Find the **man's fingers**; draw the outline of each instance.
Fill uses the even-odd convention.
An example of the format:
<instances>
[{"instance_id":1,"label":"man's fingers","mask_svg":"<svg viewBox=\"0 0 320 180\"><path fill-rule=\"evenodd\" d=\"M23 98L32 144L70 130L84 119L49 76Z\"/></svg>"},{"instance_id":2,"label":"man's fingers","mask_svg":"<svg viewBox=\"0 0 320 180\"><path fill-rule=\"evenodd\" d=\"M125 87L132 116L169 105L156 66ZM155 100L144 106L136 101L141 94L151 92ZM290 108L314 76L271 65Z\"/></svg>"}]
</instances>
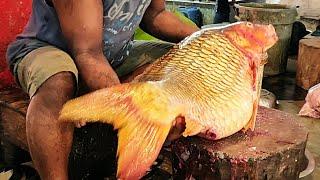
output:
<instances>
[{"instance_id":1,"label":"man's fingers","mask_svg":"<svg viewBox=\"0 0 320 180\"><path fill-rule=\"evenodd\" d=\"M76 122L75 125L77 128L80 128L86 125L86 122L82 121L78 122Z\"/></svg>"},{"instance_id":2,"label":"man's fingers","mask_svg":"<svg viewBox=\"0 0 320 180\"><path fill-rule=\"evenodd\" d=\"M86 125L86 122L82 121L80 121L80 125L81 127Z\"/></svg>"},{"instance_id":3,"label":"man's fingers","mask_svg":"<svg viewBox=\"0 0 320 180\"><path fill-rule=\"evenodd\" d=\"M179 116L179 117L176 118L174 123L173 126L170 131L167 139L170 141L177 139L181 136L185 129L185 121L184 117Z\"/></svg>"},{"instance_id":4,"label":"man's fingers","mask_svg":"<svg viewBox=\"0 0 320 180\"><path fill-rule=\"evenodd\" d=\"M80 124L78 123L80 122L76 122L75 125L77 128L81 128Z\"/></svg>"}]
</instances>

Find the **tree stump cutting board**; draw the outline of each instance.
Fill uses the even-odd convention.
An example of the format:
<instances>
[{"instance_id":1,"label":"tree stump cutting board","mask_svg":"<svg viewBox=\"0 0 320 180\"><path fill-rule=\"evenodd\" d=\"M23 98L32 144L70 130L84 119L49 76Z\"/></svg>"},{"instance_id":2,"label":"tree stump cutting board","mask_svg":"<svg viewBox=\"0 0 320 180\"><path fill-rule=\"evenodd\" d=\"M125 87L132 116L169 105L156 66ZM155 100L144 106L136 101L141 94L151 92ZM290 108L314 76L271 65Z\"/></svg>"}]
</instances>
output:
<instances>
[{"instance_id":1,"label":"tree stump cutting board","mask_svg":"<svg viewBox=\"0 0 320 180\"><path fill-rule=\"evenodd\" d=\"M173 166L175 179L259 179L263 180L284 179L297 179L304 163L304 155L308 133L305 128L298 123L294 116L277 110L260 107L258 114L255 131L245 133L239 132L229 137L216 141L209 141L196 137L182 138L174 142L172 151L174 160Z\"/></svg>"},{"instance_id":2,"label":"tree stump cutting board","mask_svg":"<svg viewBox=\"0 0 320 180\"><path fill-rule=\"evenodd\" d=\"M299 45L299 51L297 63L296 84L300 87L307 90L311 87L319 83L320 83L320 37L307 36L307 38L300 40Z\"/></svg>"}]
</instances>

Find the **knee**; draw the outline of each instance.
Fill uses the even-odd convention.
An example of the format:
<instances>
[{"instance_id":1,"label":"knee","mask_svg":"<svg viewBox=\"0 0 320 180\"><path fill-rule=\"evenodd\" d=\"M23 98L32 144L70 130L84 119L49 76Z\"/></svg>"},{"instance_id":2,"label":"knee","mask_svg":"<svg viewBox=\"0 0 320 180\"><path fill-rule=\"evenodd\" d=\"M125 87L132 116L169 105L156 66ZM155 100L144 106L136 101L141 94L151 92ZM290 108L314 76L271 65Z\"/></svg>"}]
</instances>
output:
<instances>
[{"instance_id":1,"label":"knee","mask_svg":"<svg viewBox=\"0 0 320 180\"><path fill-rule=\"evenodd\" d=\"M50 91L53 93L58 93L58 95L64 95L73 94L75 90L75 84L76 84L74 76L71 72L62 72L58 73L49 78L43 85L43 86L38 89L45 89L46 91Z\"/></svg>"},{"instance_id":2,"label":"knee","mask_svg":"<svg viewBox=\"0 0 320 180\"><path fill-rule=\"evenodd\" d=\"M49 107L52 106L57 106L61 105L62 106L65 102L73 97L76 87L75 89L76 85L75 79L73 74L69 72L61 72L59 73L54 75L44 82L40 87L32 99L36 99L40 101L45 105Z\"/></svg>"}]
</instances>

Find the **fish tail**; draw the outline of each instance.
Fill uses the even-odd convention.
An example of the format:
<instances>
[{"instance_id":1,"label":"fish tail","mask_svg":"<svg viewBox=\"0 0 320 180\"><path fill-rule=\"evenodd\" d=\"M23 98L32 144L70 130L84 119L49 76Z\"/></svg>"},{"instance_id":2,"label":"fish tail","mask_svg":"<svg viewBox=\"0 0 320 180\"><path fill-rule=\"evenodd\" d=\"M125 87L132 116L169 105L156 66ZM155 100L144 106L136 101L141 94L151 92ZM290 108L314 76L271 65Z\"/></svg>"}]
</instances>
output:
<instances>
[{"instance_id":1,"label":"fish tail","mask_svg":"<svg viewBox=\"0 0 320 180\"><path fill-rule=\"evenodd\" d=\"M59 118L60 121L71 122L83 121L88 122L100 122L112 124L118 130L118 148L117 152L118 160L118 164L117 175L119 179L138 179L143 176L158 156L162 146L168 135L174 120L181 114L181 109L173 107L170 103L169 98L161 88L152 83L134 83L129 84L124 84L105 89L100 90L75 99L68 102L64 105Z\"/></svg>"},{"instance_id":2,"label":"fish tail","mask_svg":"<svg viewBox=\"0 0 320 180\"><path fill-rule=\"evenodd\" d=\"M138 179L142 177L156 159L160 151L165 140L169 133L172 124L159 125L155 125L151 123L147 123L140 121L132 125L128 124L128 125L124 127L119 129L118 138L118 150L117 154L118 158L118 162L117 177L120 179Z\"/></svg>"}]
</instances>

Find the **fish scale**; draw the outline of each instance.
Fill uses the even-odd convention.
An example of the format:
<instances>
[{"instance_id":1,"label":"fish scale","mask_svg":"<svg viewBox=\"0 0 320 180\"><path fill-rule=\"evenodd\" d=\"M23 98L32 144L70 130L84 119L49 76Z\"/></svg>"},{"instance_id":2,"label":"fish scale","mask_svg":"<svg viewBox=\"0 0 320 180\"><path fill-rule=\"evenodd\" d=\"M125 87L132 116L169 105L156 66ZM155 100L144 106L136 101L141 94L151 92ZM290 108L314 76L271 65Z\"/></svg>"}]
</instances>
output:
<instances>
[{"instance_id":1,"label":"fish scale","mask_svg":"<svg viewBox=\"0 0 320 180\"><path fill-rule=\"evenodd\" d=\"M152 64L140 75L131 82L96 91L69 101L64 105L58 121L78 122L76 121L94 122L98 121L111 124L118 130L118 161L117 178L122 179L138 179L142 177L155 160L177 117L183 117L186 127L182 136L190 136L197 135L212 140L220 139L233 134L242 129L254 129L258 103L258 92L256 86L258 80L256 76L263 57L266 57L266 51L278 40L273 25L257 25L246 22L239 22L225 27L204 29L194 33L176 45L165 55Z\"/></svg>"}]
</instances>

